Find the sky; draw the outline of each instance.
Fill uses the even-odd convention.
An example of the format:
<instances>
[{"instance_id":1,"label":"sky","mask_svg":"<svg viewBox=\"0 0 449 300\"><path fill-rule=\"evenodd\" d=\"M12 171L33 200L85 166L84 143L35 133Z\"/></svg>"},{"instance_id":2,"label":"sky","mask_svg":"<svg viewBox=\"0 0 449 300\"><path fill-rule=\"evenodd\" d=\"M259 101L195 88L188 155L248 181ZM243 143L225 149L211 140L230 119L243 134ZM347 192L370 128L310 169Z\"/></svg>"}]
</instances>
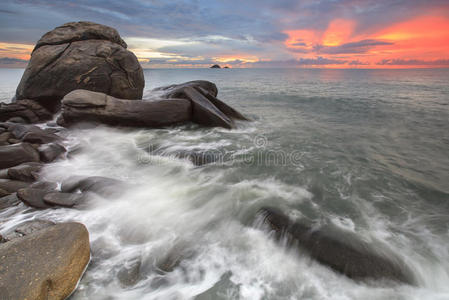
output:
<instances>
[{"instance_id":1,"label":"sky","mask_svg":"<svg viewBox=\"0 0 449 300\"><path fill-rule=\"evenodd\" d=\"M64 23L75 21L91 21L116 28L128 45L128 49L134 52L144 68L201 68L216 64L233 68L268 68L272 67L319 68L426 68L449 67L449 0L245 0L119 0L82 0L78 1L60 0L2 0L0 4L0 67L25 67L35 43L43 34Z\"/></svg>"}]
</instances>

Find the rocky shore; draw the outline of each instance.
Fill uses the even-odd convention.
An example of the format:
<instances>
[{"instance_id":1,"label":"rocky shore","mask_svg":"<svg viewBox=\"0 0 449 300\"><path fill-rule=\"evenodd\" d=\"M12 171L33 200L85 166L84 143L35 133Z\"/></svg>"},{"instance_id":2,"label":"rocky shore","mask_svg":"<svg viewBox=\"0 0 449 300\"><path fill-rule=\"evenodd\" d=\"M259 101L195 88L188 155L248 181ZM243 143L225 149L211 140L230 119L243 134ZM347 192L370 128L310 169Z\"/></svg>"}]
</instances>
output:
<instances>
[{"instance_id":1,"label":"rocky shore","mask_svg":"<svg viewBox=\"0 0 449 300\"><path fill-rule=\"evenodd\" d=\"M73 127L93 127L100 124L111 126L149 128L159 128L189 123L195 123L203 126L233 129L239 121L249 121L245 116L218 98L218 89L214 83L201 80L167 86L154 89L146 99L142 99L144 84L143 71L137 59L115 29L102 25L89 22L75 22L62 25L47 33L37 42L12 103L0 103L0 211L22 204L36 210L67 208L76 209L86 203L93 194L106 198L123 192L130 184L115 179L97 176L86 177L75 174L62 182L46 182L39 174L44 165L76 154L76 150L71 152L67 147L67 140ZM47 220L34 219L6 229L0 226L0 299L65 299L74 291L90 260L89 233L84 225L72 222L56 224ZM319 233L310 234L311 228L294 224L285 214L265 207L259 215L280 236L288 235L290 239L307 250L314 259L353 279L384 279L414 284L415 280L406 266L386 259L382 256L367 250L371 245L352 247L343 242ZM183 156L199 166L209 162L186 152ZM167 272L173 269L179 258L166 261Z\"/></svg>"}]
</instances>

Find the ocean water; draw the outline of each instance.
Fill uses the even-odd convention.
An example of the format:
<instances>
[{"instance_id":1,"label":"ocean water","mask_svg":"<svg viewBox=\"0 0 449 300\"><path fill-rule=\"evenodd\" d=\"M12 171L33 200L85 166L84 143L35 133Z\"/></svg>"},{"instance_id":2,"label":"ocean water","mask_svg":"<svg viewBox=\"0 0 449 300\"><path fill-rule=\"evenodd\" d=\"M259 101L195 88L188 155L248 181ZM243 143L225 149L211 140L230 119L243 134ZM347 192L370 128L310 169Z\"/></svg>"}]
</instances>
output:
<instances>
[{"instance_id":1,"label":"ocean water","mask_svg":"<svg viewBox=\"0 0 449 300\"><path fill-rule=\"evenodd\" d=\"M449 299L449 70L326 70L284 69L197 69L193 70L145 70L146 96L153 87L198 79L210 80L218 85L220 98L250 118L253 122L238 122L238 129L202 128L192 124L156 130L99 127L95 129L71 131L66 147L82 144L83 150L74 156L46 165L42 175L44 179L58 182L72 175L106 176L126 181L131 185L120 195L93 197L79 209L32 210L22 205L0 212L1 232L16 224L35 218L57 221L79 221L86 225L90 233L92 260L72 299L411 299ZM293 218L310 222L316 227L331 225L352 233L376 247L385 247L394 252L408 264L417 278L417 286L375 282L356 282L316 262L301 250L287 248L275 241L272 234L256 222L255 215L262 206L276 206ZM0 101L10 101L23 70L2 70L0 74ZM161 154L185 151L205 152L219 161L195 167L190 161ZM169 272L163 268L169 262L175 262Z\"/></svg>"}]
</instances>

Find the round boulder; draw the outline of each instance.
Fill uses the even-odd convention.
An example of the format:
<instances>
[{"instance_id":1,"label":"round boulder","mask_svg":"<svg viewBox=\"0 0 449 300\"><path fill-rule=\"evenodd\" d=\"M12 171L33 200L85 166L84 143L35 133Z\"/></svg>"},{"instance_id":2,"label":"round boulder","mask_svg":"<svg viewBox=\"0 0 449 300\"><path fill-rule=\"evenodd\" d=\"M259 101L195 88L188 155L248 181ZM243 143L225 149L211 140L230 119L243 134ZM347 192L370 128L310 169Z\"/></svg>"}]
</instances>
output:
<instances>
[{"instance_id":1,"label":"round boulder","mask_svg":"<svg viewBox=\"0 0 449 300\"><path fill-rule=\"evenodd\" d=\"M83 89L104 93L121 99L141 99L144 86L144 78L142 69L135 55L127 49L127 46L116 30L110 27L90 22L73 22L62 25L45 34L37 43L32 53L30 61L26 69L16 92L16 99L34 99L46 107L55 110L59 105L59 100L72 90Z\"/></svg>"}]
</instances>

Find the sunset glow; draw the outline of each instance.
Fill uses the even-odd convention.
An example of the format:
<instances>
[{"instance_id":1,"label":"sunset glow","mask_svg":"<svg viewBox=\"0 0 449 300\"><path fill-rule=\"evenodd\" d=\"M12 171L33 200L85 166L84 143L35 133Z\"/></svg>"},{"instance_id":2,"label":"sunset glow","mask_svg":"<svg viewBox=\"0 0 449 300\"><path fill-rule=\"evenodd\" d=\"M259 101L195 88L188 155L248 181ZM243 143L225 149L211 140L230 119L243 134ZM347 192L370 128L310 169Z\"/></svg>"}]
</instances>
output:
<instances>
[{"instance_id":1,"label":"sunset glow","mask_svg":"<svg viewBox=\"0 0 449 300\"><path fill-rule=\"evenodd\" d=\"M122 5L104 7L104 3L94 2L89 14L95 14L95 21L116 27L128 45L128 49L135 53L143 67L176 67L203 67L215 64L249 68L264 67L347 68L433 68L449 67L449 2L437 0L407 2L336 0L310 1L286 1L278 4L255 2L251 11L239 10L240 2L231 1L224 3L207 2L202 4L212 19L193 13L190 7L195 5L188 0L183 4L184 10L173 11L171 5L147 6L135 3L139 7L132 8ZM29 27L18 21L11 12L27 13L26 9L30 8L30 14L38 10L46 11L45 2L26 5L20 2L15 2L2 12L0 38L0 67L24 67L38 38L47 31L62 23L84 18L86 6L71 4L69 10L64 3L52 7L59 10L61 20L48 20L47 25ZM160 11L149 18L145 12L149 7L154 11ZM172 16L168 24L166 16Z\"/></svg>"}]
</instances>

